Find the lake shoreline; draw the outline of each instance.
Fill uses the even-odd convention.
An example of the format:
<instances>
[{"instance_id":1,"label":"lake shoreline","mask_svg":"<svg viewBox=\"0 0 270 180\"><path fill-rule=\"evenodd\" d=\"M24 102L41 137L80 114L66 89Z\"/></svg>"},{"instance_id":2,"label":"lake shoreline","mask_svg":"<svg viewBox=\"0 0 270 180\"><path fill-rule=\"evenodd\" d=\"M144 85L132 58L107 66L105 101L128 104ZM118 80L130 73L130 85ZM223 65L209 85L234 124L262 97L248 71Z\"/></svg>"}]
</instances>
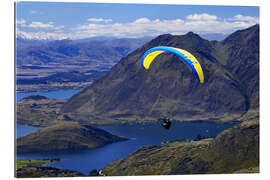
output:
<instances>
[{"instance_id":1,"label":"lake shoreline","mask_svg":"<svg viewBox=\"0 0 270 180\"><path fill-rule=\"evenodd\" d=\"M95 123L91 123L87 124L86 125L90 125L96 127L102 127L118 125L140 125L157 124L155 123L161 124L161 121L157 120L155 121L146 121L134 122L136 121L130 122L125 122L127 121L120 122L101 124ZM172 120L172 125L173 123L182 122L199 123L212 123L229 124L233 124L233 125L241 123L243 121L237 120L232 121L212 120ZM30 126L43 128L48 126L37 125L35 124L28 124L14 122L21 125L25 125ZM86 124L83 123L81 124L84 125ZM79 121L78 123L80 124ZM75 120L74 122L76 122Z\"/></svg>"},{"instance_id":2,"label":"lake shoreline","mask_svg":"<svg viewBox=\"0 0 270 180\"><path fill-rule=\"evenodd\" d=\"M50 91L36 91L22 92L18 92L16 91L15 103L19 101L25 97L33 95L39 95L44 96L48 98L58 99L62 100L66 100L70 98L72 96L78 93L85 88L76 88L72 89L68 88L70 89L62 89Z\"/></svg>"},{"instance_id":3,"label":"lake shoreline","mask_svg":"<svg viewBox=\"0 0 270 180\"><path fill-rule=\"evenodd\" d=\"M80 85L64 86L59 87L57 86L41 87L43 86L39 87L33 86L23 88L20 86L19 88L17 85L16 93L43 93L47 92L46 93L54 91L58 91L73 90L80 90L85 88L91 85L93 83L91 82L92 83L87 83Z\"/></svg>"}]
</instances>

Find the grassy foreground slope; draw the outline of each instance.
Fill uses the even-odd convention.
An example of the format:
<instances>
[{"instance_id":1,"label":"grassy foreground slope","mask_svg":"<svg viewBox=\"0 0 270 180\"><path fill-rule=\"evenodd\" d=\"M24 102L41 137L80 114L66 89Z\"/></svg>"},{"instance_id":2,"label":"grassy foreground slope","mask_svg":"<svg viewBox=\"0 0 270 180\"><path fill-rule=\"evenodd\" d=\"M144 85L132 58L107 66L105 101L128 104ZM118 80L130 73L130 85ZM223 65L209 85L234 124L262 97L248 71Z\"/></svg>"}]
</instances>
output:
<instances>
[{"instance_id":1,"label":"grassy foreground slope","mask_svg":"<svg viewBox=\"0 0 270 180\"><path fill-rule=\"evenodd\" d=\"M58 161L61 159L44 159L34 160L28 159L30 160L16 160L16 170L21 168L33 165L40 166L42 166L44 164L56 161Z\"/></svg>"},{"instance_id":2,"label":"grassy foreground slope","mask_svg":"<svg viewBox=\"0 0 270 180\"><path fill-rule=\"evenodd\" d=\"M60 169L52 167L34 166L26 166L28 167L23 167L17 170L16 173L16 177L19 178L33 178L50 177L72 177L85 176L85 175L79 172L66 169Z\"/></svg>"},{"instance_id":3,"label":"grassy foreground slope","mask_svg":"<svg viewBox=\"0 0 270 180\"><path fill-rule=\"evenodd\" d=\"M145 146L137 150L126 158L114 162L103 169L103 173L110 176L135 175L153 175L194 174L219 173L236 173L259 172L259 121L256 120L244 122L232 128L225 130L214 139L207 139L199 141L183 142L175 142L171 144L167 144L166 146Z\"/></svg>"},{"instance_id":4,"label":"grassy foreground slope","mask_svg":"<svg viewBox=\"0 0 270 180\"><path fill-rule=\"evenodd\" d=\"M78 123L68 122L63 122L43 128L21 137L17 139L17 152L42 152L46 151L69 150L74 150L92 148L119 141L126 140L126 138L116 136L105 131L91 126L85 125L79 125Z\"/></svg>"}]
</instances>

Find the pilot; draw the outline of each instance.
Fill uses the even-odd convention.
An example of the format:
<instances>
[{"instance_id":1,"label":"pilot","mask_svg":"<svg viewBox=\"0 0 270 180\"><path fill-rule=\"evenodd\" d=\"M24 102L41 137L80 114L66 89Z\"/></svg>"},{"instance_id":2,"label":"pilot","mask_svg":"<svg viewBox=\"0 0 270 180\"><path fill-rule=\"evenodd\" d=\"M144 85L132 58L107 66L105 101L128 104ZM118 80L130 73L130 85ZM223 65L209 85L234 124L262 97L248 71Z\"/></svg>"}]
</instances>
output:
<instances>
[{"instance_id":1,"label":"pilot","mask_svg":"<svg viewBox=\"0 0 270 180\"><path fill-rule=\"evenodd\" d=\"M160 120L163 120L163 123L161 125L167 130L170 128L171 124L171 122L169 118L163 118Z\"/></svg>"}]
</instances>

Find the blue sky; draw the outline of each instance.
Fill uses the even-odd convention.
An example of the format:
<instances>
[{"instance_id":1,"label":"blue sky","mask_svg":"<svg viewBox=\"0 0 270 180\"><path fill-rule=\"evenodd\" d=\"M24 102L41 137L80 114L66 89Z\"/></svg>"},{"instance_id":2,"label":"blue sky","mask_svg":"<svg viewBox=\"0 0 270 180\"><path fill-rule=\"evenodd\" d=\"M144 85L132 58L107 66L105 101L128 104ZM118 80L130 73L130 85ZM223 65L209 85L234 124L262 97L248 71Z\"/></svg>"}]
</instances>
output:
<instances>
[{"instance_id":1,"label":"blue sky","mask_svg":"<svg viewBox=\"0 0 270 180\"><path fill-rule=\"evenodd\" d=\"M84 3L45 2L17 2L16 7L17 35L29 39L66 39L64 38L77 39L99 36L133 37L150 36L154 36L167 33L176 34L183 34L190 31L201 34L210 33L230 33L236 30L246 28L259 22L259 7L253 6L218 6L196 5L164 5L142 4Z\"/></svg>"}]
</instances>

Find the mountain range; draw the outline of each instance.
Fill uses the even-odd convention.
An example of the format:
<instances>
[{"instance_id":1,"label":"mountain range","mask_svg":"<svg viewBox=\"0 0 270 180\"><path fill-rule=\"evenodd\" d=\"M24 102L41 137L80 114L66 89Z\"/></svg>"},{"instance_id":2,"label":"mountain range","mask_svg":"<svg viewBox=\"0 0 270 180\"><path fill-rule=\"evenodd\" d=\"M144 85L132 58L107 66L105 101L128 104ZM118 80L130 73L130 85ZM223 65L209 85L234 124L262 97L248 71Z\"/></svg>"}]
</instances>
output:
<instances>
[{"instance_id":1,"label":"mountain range","mask_svg":"<svg viewBox=\"0 0 270 180\"><path fill-rule=\"evenodd\" d=\"M99 61L108 62L116 62L128 53L147 42L152 37L146 37L144 38L123 38L119 39L103 38L93 38L78 40L72 40L68 39L51 41L47 41L29 40L18 38L16 40L16 62L18 69L22 66L29 65L45 65L47 66L55 64L76 64L78 65L96 63Z\"/></svg>"},{"instance_id":2,"label":"mountain range","mask_svg":"<svg viewBox=\"0 0 270 180\"><path fill-rule=\"evenodd\" d=\"M234 32L222 41L209 41L202 38L197 34L190 32L184 35L173 35L167 34L161 35L150 41L121 59L106 75L96 81L90 86L68 100L62 107L61 112L68 114L75 119L83 121L97 121L101 119L109 121L113 120L136 121L154 120L161 116L170 116L176 120L222 120L226 121L238 119L250 110L254 111L258 111L259 107L259 24L252 27ZM166 53L159 55L153 63L148 71L144 70L141 66L141 58L146 50L156 46L171 46L187 50L193 54L199 61L204 72L205 80L205 84L200 84L197 80L195 74L183 63L179 59L179 57L173 54Z\"/></svg>"},{"instance_id":3,"label":"mountain range","mask_svg":"<svg viewBox=\"0 0 270 180\"><path fill-rule=\"evenodd\" d=\"M151 39L151 37L135 38L120 38L98 37L84 39L74 40L67 39L50 41L42 40L35 40L23 39L18 37L16 40L16 77L17 91L23 92L36 91L53 91L51 90L82 88L87 86L90 84L96 79L100 77L122 58Z\"/></svg>"}]
</instances>

